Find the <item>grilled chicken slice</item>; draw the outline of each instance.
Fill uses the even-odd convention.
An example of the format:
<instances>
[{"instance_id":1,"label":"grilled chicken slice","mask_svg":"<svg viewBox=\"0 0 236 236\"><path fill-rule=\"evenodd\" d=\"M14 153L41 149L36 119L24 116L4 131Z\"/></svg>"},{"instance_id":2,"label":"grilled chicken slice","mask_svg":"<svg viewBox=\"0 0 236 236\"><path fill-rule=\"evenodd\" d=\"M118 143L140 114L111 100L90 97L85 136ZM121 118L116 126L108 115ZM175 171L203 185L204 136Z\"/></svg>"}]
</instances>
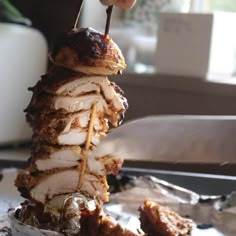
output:
<instances>
[{"instance_id":1,"label":"grilled chicken slice","mask_svg":"<svg viewBox=\"0 0 236 236\"><path fill-rule=\"evenodd\" d=\"M28 113L37 117L38 115L43 113L45 116L51 113L64 114L79 112L87 110L91 110L93 105L96 104L97 112L103 114L105 119L106 118L109 120L113 126L117 126L123 118L123 114L124 110L117 110L115 106L111 103L107 103L101 94L93 94L95 93L81 95L77 97L63 96L54 96L44 93L38 94L34 93L32 98L30 104L25 111Z\"/></svg>"},{"instance_id":2,"label":"grilled chicken slice","mask_svg":"<svg viewBox=\"0 0 236 236\"><path fill-rule=\"evenodd\" d=\"M123 227L110 217L107 216L103 216L101 221L99 229L99 233L98 236L139 236L143 235L144 236L144 234L140 233L139 232L135 233Z\"/></svg>"},{"instance_id":3,"label":"grilled chicken slice","mask_svg":"<svg viewBox=\"0 0 236 236\"><path fill-rule=\"evenodd\" d=\"M107 202L109 200L108 193L108 187L105 176L103 177L98 177L94 175L86 173L83 178L82 185L80 189L78 189L78 183L80 176L78 169L69 169L65 170L57 171L54 173L45 173L34 176L30 175L30 173L24 172L18 175L15 183L18 188L18 190L22 193L23 197L30 198L42 203L44 203L50 199L57 195L63 194L72 193L79 191L98 198L103 202Z\"/></svg>"},{"instance_id":4,"label":"grilled chicken slice","mask_svg":"<svg viewBox=\"0 0 236 236\"><path fill-rule=\"evenodd\" d=\"M119 48L112 40L109 36L105 36L101 33L90 28L79 28L81 29L71 31L67 33L62 35L56 40L51 48L50 53L50 58L54 64L60 65L68 68L72 70L81 72L86 74L105 75L109 75L121 73L126 67L125 61L121 51Z\"/></svg>"},{"instance_id":5,"label":"grilled chicken slice","mask_svg":"<svg viewBox=\"0 0 236 236\"><path fill-rule=\"evenodd\" d=\"M140 215L141 227L144 232L149 236L155 236L159 235L166 236L187 236L191 235L192 227L193 222L191 220L180 217L178 214L172 211L168 208L160 205L152 201L146 200L144 203L144 207L140 208Z\"/></svg>"},{"instance_id":6,"label":"grilled chicken slice","mask_svg":"<svg viewBox=\"0 0 236 236\"><path fill-rule=\"evenodd\" d=\"M33 128L34 136L39 137L39 139L48 143L56 144L69 145L80 145L84 143L86 138L91 114L91 110L87 111L81 112L65 115L66 116L60 115L52 115L46 116L42 114L37 117L33 115L28 114L27 117L29 122ZM106 133L109 127L107 119L102 118L104 117L99 118L99 115L97 115L94 122L94 135L93 140L94 144L98 143L101 135L101 139L104 133Z\"/></svg>"},{"instance_id":7,"label":"grilled chicken slice","mask_svg":"<svg viewBox=\"0 0 236 236\"><path fill-rule=\"evenodd\" d=\"M123 117L123 114L128 107L127 100L122 96L123 92L116 84L112 83L104 76L87 76L70 72L66 69L54 67L52 71L42 77L42 80L37 83L35 87L31 88L33 95L30 104L25 110L29 116L28 121L32 120L32 115L38 116L57 112L57 114L61 114L72 113L92 109L93 104L97 104L97 111L107 118L115 127Z\"/></svg>"},{"instance_id":8,"label":"grilled chicken slice","mask_svg":"<svg viewBox=\"0 0 236 236\"><path fill-rule=\"evenodd\" d=\"M93 93L102 94L107 103L113 104L116 109L119 110L125 109L124 102L126 102L123 96L123 92L119 86L114 83L111 83L106 76L97 76L99 75L90 76L82 74L75 73L67 70L67 69L59 67L53 67L50 72L42 77L41 81L37 83L36 87L32 88L33 92L37 89L42 92L43 91L47 93L59 96L67 96L76 97L84 94Z\"/></svg>"},{"instance_id":9,"label":"grilled chicken slice","mask_svg":"<svg viewBox=\"0 0 236 236\"><path fill-rule=\"evenodd\" d=\"M89 77L85 77L74 80L63 85L56 91L56 95L65 96L70 96L75 97L88 93L94 92L98 94L102 94L107 102L108 104L112 104L112 105L116 111L121 111L126 109L126 106L124 105L125 101L124 97L120 94L123 93L119 87L113 83L110 82L107 77L97 76L91 76Z\"/></svg>"},{"instance_id":10,"label":"grilled chicken slice","mask_svg":"<svg viewBox=\"0 0 236 236\"><path fill-rule=\"evenodd\" d=\"M56 133L56 134L69 132L71 129L78 128L87 128L89 125L89 123L91 115L91 110L86 110L88 111L76 112L78 113L64 114L50 114L46 116L45 114L39 114L36 116L29 114L26 115L27 119L28 122L33 129L34 132L41 135L51 135L51 133ZM94 123L94 130L98 131L99 130L105 132L107 132L108 128L109 128L107 119L105 119L100 115L102 114L97 113L96 116Z\"/></svg>"},{"instance_id":11,"label":"grilled chicken slice","mask_svg":"<svg viewBox=\"0 0 236 236\"><path fill-rule=\"evenodd\" d=\"M32 153L32 157L30 161L31 163L29 170L30 172L43 171L47 171L49 170L63 168L63 169L78 166L82 158L83 158L81 148L78 146L65 146L57 147L42 145L44 146L38 146L37 149L33 149Z\"/></svg>"},{"instance_id":12,"label":"grilled chicken slice","mask_svg":"<svg viewBox=\"0 0 236 236\"><path fill-rule=\"evenodd\" d=\"M45 171L62 168L64 169L67 168L78 166L83 157L81 149L79 146L61 146L56 147L43 145L45 146L38 147L39 150L35 150L32 154L33 158L31 158L31 164L28 170L31 172L41 171ZM123 163L123 159L117 157L109 156L98 158L93 157L93 151L89 151L88 162L88 172L92 173L96 175L102 176L110 174L117 174L121 168Z\"/></svg>"},{"instance_id":13,"label":"grilled chicken slice","mask_svg":"<svg viewBox=\"0 0 236 236\"><path fill-rule=\"evenodd\" d=\"M84 145L86 141L88 132L88 129L84 129L78 128L76 129L74 129L66 133L63 133L56 137L48 136L45 135L45 136L34 135L33 138L38 142L56 145ZM94 145L98 145L99 142L105 137L105 133L101 132L93 132L91 139L91 143Z\"/></svg>"},{"instance_id":14,"label":"grilled chicken slice","mask_svg":"<svg viewBox=\"0 0 236 236\"><path fill-rule=\"evenodd\" d=\"M88 167L90 172L99 175L118 174L122 166L124 161L122 158L113 156L95 157L92 152L89 156L88 159Z\"/></svg>"}]
</instances>

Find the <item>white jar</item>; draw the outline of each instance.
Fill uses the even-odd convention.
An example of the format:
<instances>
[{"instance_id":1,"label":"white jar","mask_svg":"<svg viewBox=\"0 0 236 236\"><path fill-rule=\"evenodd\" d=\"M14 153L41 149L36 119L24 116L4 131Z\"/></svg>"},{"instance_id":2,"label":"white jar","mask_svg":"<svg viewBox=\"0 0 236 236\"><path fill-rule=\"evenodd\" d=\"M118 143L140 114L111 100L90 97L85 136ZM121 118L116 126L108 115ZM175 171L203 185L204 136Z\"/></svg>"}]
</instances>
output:
<instances>
[{"instance_id":1,"label":"white jar","mask_svg":"<svg viewBox=\"0 0 236 236\"><path fill-rule=\"evenodd\" d=\"M0 91L0 145L24 141L31 138L31 131L26 123L23 111L29 103L32 93L26 90L27 88L33 86L40 78L40 76L46 72L47 62L47 44L43 35L38 31L29 27L8 23L0 23L0 84L1 82Z\"/></svg>"}]
</instances>

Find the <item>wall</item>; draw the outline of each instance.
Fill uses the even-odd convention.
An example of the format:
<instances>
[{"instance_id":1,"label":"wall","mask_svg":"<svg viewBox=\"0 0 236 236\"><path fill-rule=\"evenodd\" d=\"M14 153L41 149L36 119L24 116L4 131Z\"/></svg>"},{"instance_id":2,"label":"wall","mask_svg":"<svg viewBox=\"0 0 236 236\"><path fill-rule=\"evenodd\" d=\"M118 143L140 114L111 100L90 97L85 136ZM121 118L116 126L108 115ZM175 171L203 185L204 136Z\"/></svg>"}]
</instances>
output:
<instances>
[{"instance_id":1,"label":"wall","mask_svg":"<svg viewBox=\"0 0 236 236\"><path fill-rule=\"evenodd\" d=\"M175 114L216 115L236 115L236 85L229 85L210 82L196 78L186 78L174 76L160 75L128 75L124 74L123 76L115 80L124 91L129 103L129 108L126 114L126 120L127 120L150 115Z\"/></svg>"}]
</instances>

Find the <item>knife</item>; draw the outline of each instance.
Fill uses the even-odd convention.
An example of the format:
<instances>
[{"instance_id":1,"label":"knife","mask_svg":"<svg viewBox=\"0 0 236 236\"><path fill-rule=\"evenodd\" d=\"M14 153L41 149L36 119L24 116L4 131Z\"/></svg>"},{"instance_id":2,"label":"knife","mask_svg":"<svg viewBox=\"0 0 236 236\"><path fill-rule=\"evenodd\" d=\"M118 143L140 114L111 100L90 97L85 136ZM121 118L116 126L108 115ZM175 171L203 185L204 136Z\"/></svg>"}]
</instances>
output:
<instances>
[{"instance_id":1,"label":"knife","mask_svg":"<svg viewBox=\"0 0 236 236\"><path fill-rule=\"evenodd\" d=\"M115 129L112 129L105 139L101 141L92 154L94 157L109 156L117 156L125 159L138 160L143 160L175 162L219 163L236 162L235 158L236 152L236 142L235 138L236 128L236 117L232 116L152 116L130 121Z\"/></svg>"}]
</instances>

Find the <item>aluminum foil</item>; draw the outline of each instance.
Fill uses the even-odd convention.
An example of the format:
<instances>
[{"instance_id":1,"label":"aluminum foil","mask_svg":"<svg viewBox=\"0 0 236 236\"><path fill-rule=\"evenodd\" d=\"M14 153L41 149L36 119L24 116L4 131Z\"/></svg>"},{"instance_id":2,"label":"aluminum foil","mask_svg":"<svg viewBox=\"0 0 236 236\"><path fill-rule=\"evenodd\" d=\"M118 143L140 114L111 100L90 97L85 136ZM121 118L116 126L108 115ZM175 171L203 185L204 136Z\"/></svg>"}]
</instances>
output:
<instances>
[{"instance_id":1,"label":"aluminum foil","mask_svg":"<svg viewBox=\"0 0 236 236\"><path fill-rule=\"evenodd\" d=\"M196 193L151 176L140 176L142 177L132 178L122 188L121 192L112 194L110 198L111 199L110 203L105 206L106 211L123 225L129 228L130 230L135 231L139 228L138 212L138 208L143 205L144 199L149 199L157 202L162 205L167 206L181 215L181 216L190 218L194 220L195 224L192 235L195 236L207 235L216 236L224 235L229 236L236 236L236 192L234 192L230 195L226 196L203 196Z\"/></svg>"},{"instance_id":2,"label":"aluminum foil","mask_svg":"<svg viewBox=\"0 0 236 236\"><path fill-rule=\"evenodd\" d=\"M219 236L223 235L230 236L236 236L236 192L226 196L203 196L196 193L180 187L161 180L151 176L133 177L125 177L126 181L125 182L118 176L115 183L116 187L112 185L110 190L115 190L110 197L111 201L105 205L105 211L116 219L124 226L135 232L139 229L140 225L138 218L139 216L138 208L143 205L144 200L147 199L153 200L161 204L169 207L180 214L181 216L188 217L194 220L196 224L193 230L193 236ZM9 208L22 201L15 189L13 183L16 174L16 170L8 170L3 172L4 176L0 184L0 202L5 204L0 205L0 236L4 235L9 235L9 221L7 221L7 203ZM24 226L10 217L10 222L19 229L28 231L26 235L31 235L32 230ZM59 235L54 232L48 232L48 235ZM45 235L45 232L41 232L37 235L41 233ZM2 194L3 188L4 190L4 194ZM117 183L119 186L117 189Z\"/></svg>"}]
</instances>

